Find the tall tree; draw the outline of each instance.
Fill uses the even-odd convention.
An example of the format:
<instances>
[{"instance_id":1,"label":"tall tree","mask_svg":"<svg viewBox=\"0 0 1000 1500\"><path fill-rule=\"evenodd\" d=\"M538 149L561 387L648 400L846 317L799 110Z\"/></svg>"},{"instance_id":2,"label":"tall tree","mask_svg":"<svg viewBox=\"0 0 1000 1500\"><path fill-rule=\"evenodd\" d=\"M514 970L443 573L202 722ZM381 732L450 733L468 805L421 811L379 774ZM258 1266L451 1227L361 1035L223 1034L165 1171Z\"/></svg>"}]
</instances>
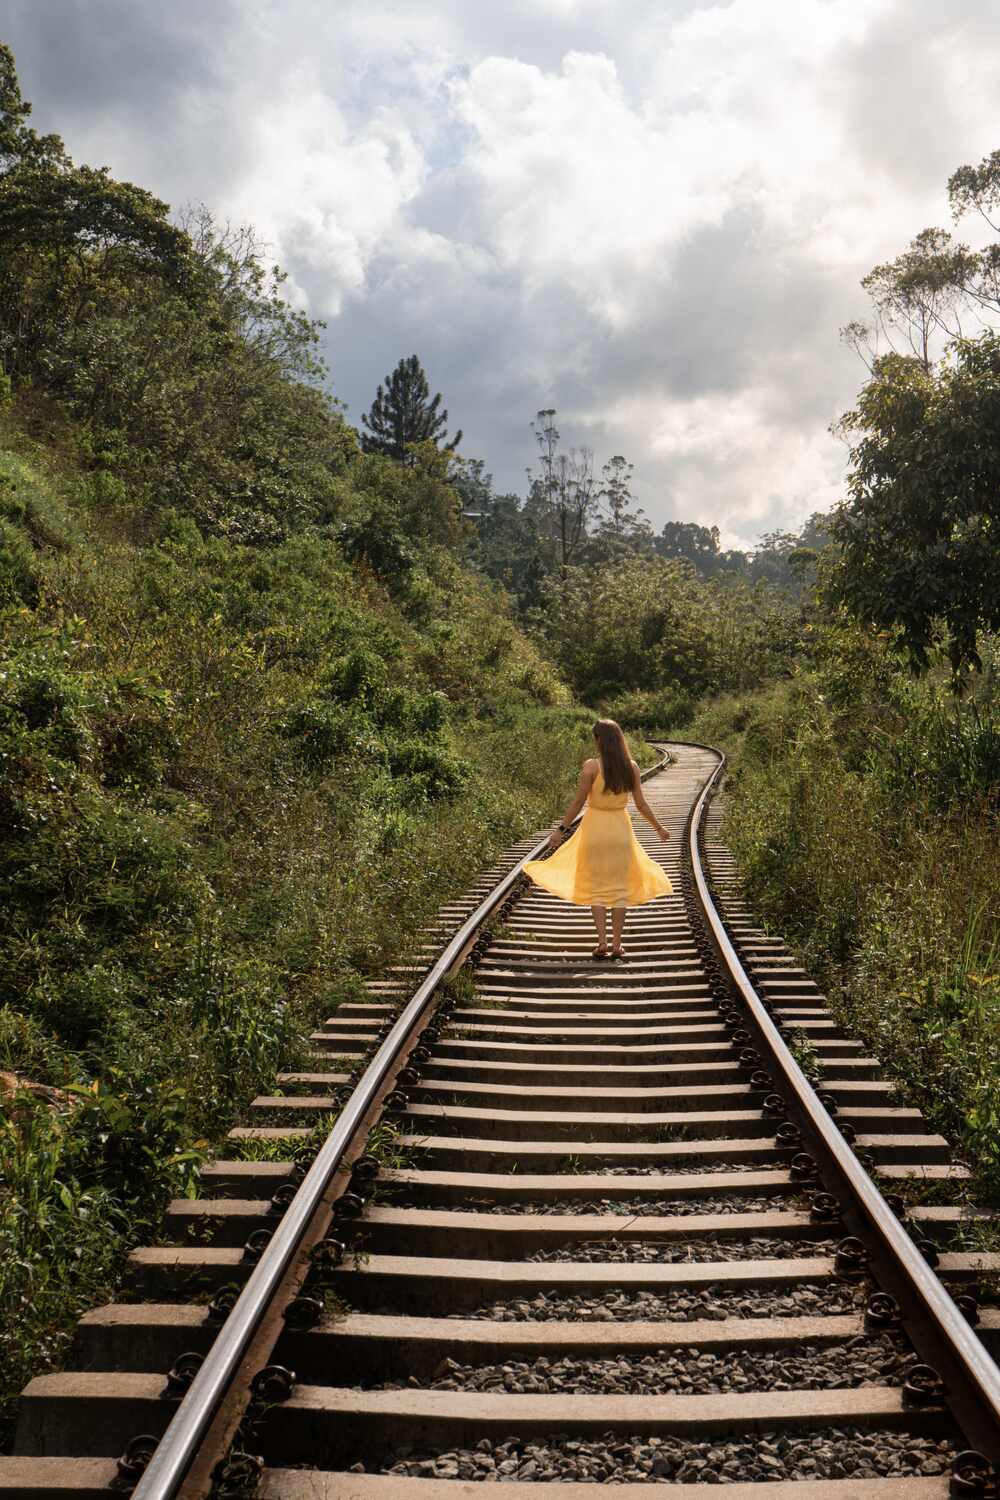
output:
<instances>
[{"instance_id":1,"label":"tall tree","mask_svg":"<svg viewBox=\"0 0 1000 1500\"><path fill-rule=\"evenodd\" d=\"M622 537L626 534L631 516L632 496L630 486L634 466L621 455L614 455L602 468L602 483L601 497L606 501L608 512L608 524L614 535Z\"/></svg>"},{"instance_id":2,"label":"tall tree","mask_svg":"<svg viewBox=\"0 0 1000 1500\"><path fill-rule=\"evenodd\" d=\"M871 299L874 319L870 326L856 320L842 330L842 337L854 347L870 368L884 340L890 349L913 354L928 370L944 339L962 335L961 311L970 301L969 285L978 275L979 257L942 229L929 228L918 234L907 249L893 260L876 266L860 283Z\"/></svg>"},{"instance_id":3,"label":"tall tree","mask_svg":"<svg viewBox=\"0 0 1000 1500\"><path fill-rule=\"evenodd\" d=\"M656 552L663 558L690 562L704 576L709 576L717 570L720 554L719 531L717 526L708 527L692 522L667 521L654 543Z\"/></svg>"},{"instance_id":4,"label":"tall tree","mask_svg":"<svg viewBox=\"0 0 1000 1500\"><path fill-rule=\"evenodd\" d=\"M598 511L600 497L593 471L593 454L587 449L559 451L560 434L555 424L556 409L541 409L531 425L539 451L541 475L537 478L528 470L531 487L526 507L551 529L556 546L558 567L562 577L577 558L586 539L588 523Z\"/></svg>"},{"instance_id":5,"label":"tall tree","mask_svg":"<svg viewBox=\"0 0 1000 1500\"><path fill-rule=\"evenodd\" d=\"M111 285L166 284L185 298L192 295L190 239L167 220L167 206L141 188L112 179L106 170L74 165L57 135L40 136L26 125L32 107L21 95L11 49L0 44L0 355L5 373L12 378L49 381L52 344L62 342L106 303Z\"/></svg>"},{"instance_id":6,"label":"tall tree","mask_svg":"<svg viewBox=\"0 0 1000 1500\"><path fill-rule=\"evenodd\" d=\"M462 438L460 429L449 442L442 442L448 419L448 411L440 409L441 393L431 398L427 378L417 355L401 359L395 369L379 387L370 412L362 416L362 423L367 430L360 435L364 452L382 454L402 463L412 463L411 445L431 440L447 452L455 450Z\"/></svg>"},{"instance_id":7,"label":"tall tree","mask_svg":"<svg viewBox=\"0 0 1000 1500\"><path fill-rule=\"evenodd\" d=\"M841 427L853 437L848 501L835 516L830 531L843 552L834 580L835 593L859 619L888 630L918 670L927 666L931 647L941 634L955 674L981 666L977 648L979 632L1000 630L1000 595L996 583L1000 564L1000 333L987 329L975 339L956 340L950 360L937 370L927 371L918 358L884 355Z\"/></svg>"},{"instance_id":8,"label":"tall tree","mask_svg":"<svg viewBox=\"0 0 1000 1500\"><path fill-rule=\"evenodd\" d=\"M972 251L940 230L926 230L894 261L876 268L863 283L873 300L877 324L889 338L901 331L909 352L882 354L860 324L844 330L851 342L868 344L870 376L854 408L835 428L851 445L850 497L836 514L830 531L842 554L832 577L833 592L860 619L888 630L918 671L927 666L933 645L943 643L957 677L979 666L979 633L1000 629L1000 597L995 584L1000 561L1000 449L997 414L1000 409L1000 335L992 325L972 339L961 335L960 314L993 325L1000 310L1000 243ZM974 212L993 232L1000 232L1000 150L975 165L959 166L947 183L954 220Z\"/></svg>"},{"instance_id":9,"label":"tall tree","mask_svg":"<svg viewBox=\"0 0 1000 1500\"><path fill-rule=\"evenodd\" d=\"M499 581L515 598L522 613L542 604L541 582L551 571L552 557L530 516L516 494L494 493L491 475L487 474L482 459L463 462L452 475L452 482L462 502L463 514L474 521L476 534L471 550L472 561L488 576Z\"/></svg>"},{"instance_id":10,"label":"tall tree","mask_svg":"<svg viewBox=\"0 0 1000 1500\"><path fill-rule=\"evenodd\" d=\"M602 466L600 487L598 497L603 506L603 512L591 535L586 557L587 563L598 563L636 553L650 553L653 542L652 528L642 509L635 506L630 486L634 466L621 455L616 454Z\"/></svg>"}]
</instances>

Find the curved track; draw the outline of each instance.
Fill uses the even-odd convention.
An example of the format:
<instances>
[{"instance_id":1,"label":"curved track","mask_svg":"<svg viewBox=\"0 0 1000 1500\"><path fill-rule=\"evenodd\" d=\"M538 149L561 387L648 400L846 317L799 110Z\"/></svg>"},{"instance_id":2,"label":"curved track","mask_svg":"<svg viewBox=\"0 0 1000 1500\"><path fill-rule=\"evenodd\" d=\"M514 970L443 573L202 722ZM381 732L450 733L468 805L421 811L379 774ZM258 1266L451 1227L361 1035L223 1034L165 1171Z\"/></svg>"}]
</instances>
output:
<instances>
[{"instance_id":1,"label":"curved track","mask_svg":"<svg viewBox=\"0 0 1000 1500\"><path fill-rule=\"evenodd\" d=\"M133 1256L135 1301L97 1310L82 1321L73 1371L34 1380L26 1393L15 1459L0 1460L0 1495L100 1495L113 1483L145 1500L202 1495L241 1420L236 1447L216 1491L285 1500L447 1500L500 1480L511 1496L696 1495L724 1482L735 1500L915 1500L991 1493L988 1460L957 1456L970 1442L1000 1460L1000 1379L986 1348L1000 1331L1000 1313L983 1298L1000 1256L949 1247L979 1216L959 1201L966 1172L879 1076L879 1064L839 1030L816 988L743 908L735 869L718 836L719 803L706 802L722 758L707 746L671 745L672 764L647 780L646 795L673 837L665 847L640 822L638 836L671 873L676 892L629 915L625 966L593 963L590 916L519 882L522 844L440 919L411 967L374 986L368 1003L344 1006L315 1037L315 1071L282 1076L280 1095L255 1101L252 1123L233 1132L234 1156L204 1173L204 1198L172 1204L162 1245ZM305 1129L337 1112L333 1131L294 1166L290 1150ZM140 1433L125 1467L114 1461Z\"/></svg>"}]
</instances>

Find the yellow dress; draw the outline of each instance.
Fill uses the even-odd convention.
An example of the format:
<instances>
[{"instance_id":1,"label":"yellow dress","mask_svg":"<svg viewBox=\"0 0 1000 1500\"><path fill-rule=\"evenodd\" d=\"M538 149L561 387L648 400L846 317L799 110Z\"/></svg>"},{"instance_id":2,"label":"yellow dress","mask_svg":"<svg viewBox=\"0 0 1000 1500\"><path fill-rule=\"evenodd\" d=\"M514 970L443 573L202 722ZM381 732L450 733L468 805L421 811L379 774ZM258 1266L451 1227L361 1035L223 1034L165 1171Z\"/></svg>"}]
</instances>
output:
<instances>
[{"instance_id":1,"label":"yellow dress","mask_svg":"<svg viewBox=\"0 0 1000 1500\"><path fill-rule=\"evenodd\" d=\"M581 905L638 906L673 891L664 869L647 855L637 840L628 811L629 792L613 793L606 791L602 772L598 770L583 817L575 833L561 844L548 859L528 861L523 869L534 883L566 901Z\"/></svg>"}]
</instances>

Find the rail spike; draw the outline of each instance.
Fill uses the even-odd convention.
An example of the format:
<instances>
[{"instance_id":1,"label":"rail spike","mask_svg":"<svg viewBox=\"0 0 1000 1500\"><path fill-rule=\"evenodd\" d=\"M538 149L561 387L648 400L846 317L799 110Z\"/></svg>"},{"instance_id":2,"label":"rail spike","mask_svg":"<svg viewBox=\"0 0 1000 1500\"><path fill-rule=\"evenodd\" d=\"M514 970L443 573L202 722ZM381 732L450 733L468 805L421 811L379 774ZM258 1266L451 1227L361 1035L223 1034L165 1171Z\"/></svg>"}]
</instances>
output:
<instances>
[{"instance_id":1,"label":"rail spike","mask_svg":"<svg viewBox=\"0 0 1000 1500\"><path fill-rule=\"evenodd\" d=\"M328 1235L313 1248L311 1255L311 1263L317 1274L322 1276L331 1272L340 1266L347 1251L344 1241Z\"/></svg>"},{"instance_id":2,"label":"rail spike","mask_svg":"<svg viewBox=\"0 0 1000 1500\"><path fill-rule=\"evenodd\" d=\"M352 1219L360 1217L364 1212L366 1205L366 1199L356 1192L346 1191L334 1203L334 1211L338 1218L348 1218Z\"/></svg>"},{"instance_id":3,"label":"rail spike","mask_svg":"<svg viewBox=\"0 0 1000 1500\"><path fill-rule=\"evenodd\" d=\"M964 1450L956 1455L952 1463L950 1478L949 1493L951 1497L961 1497L965 1500L996 1500L1000 1495L1000 1479L987 1458L977 1450Z\"/></svg>"},{"instance_id":4,"label":"rail spike","mask_svg":"<svg viewBox=\"0 0 1000 1500\"><path fill-rule=\"evenodd\" d=\"M174 1401L179 1400L190 1387L204 1360L204 1353L192 1351L180 1355L166 1376L166 1386L161 1395L162 1399Z\"/></svg>"},{"instance_id":5,"label":"rail spike","mask_svg":"<svg viewBox=\"0 0 1000 1500\"><path fill-rule=\"evenodd\" d=\"M866 1305L864 1321L866 1329L877 1330L887 1330L898 1329L902 1324L902 1313L896 1298L888 1293L880 1291L873 1294Z\"/></svg>"},{"instance_id":6,"label":"rail spike","mask_svg":"<svg viewBox=\"0 0 1000 1500\"><path fill-rule=\"evenodd\" d=\"M970 1324L974 1325L978 1323L980 1315L980 1306L978 1297L967 1291L954 1297L955 1305Z\"/></svg>"},{"instance_id":7,"label":"rail spike","mask_svg":"<svg viewBox=\"0 0 1000 1500\"><path fill-rule=\"evenodd\" d=\"M270 1201L268 1212L279 1217L284 1214L295 1198L297 1189L294 1182L289 1181L278 1187Z\"/></svg>"},{"instance_id":8,"label":"rail spike","mask_svg":"<svg viewBox=\"0 0 1000 1500\"><path fill-rule=\"evenodd\" d=\"M847 1236L838 1245L834 1259L835 1270L838 1275L846 1279L861 1279L866 1273L868 1265L868 1252L861 1240L854 1236Z\"/></svg>"},{"instance_id":9,"label":"rail spike","mask_svg":"<svg viewBox=\"0 0 1000 1500\"><path fill-rule=\"evenodd\" d=\"M945 1396L945 1386L941 1376L932 1366L925 1364L916 1364L910 1367L902 1391L903 1404L911 1408L942 1404Z\"/></svg>"},{"instance_id":10,"label":"rail spike","mask_svg":"<svg viewBox=\"0 0 1000 1500\"><path fill-rule=\"evenodd\" d=\"M251 1390L257 1400L269 1404L289 1400L297 1380L297 1375L286 1367L275 1364L266 1366L256 1373L251 1383Z\"/></svg>"},{"instance_id":11,"label":"rail spike","mask_svg":"<svg viewBox=\"0 0 1000 1500\"><path fill-rule=\"evenodd\" d=\"M924 1237L920 1237L913 1240L927 1264L933 1268L940 1263L940 1253L937 1244L931 1239Z\"/></svg>"},{"instance_id":12,"label":"rail spike","mask_svg":"<svg viewBox=\"0 0 1000 1500\"><path fill-rule=\"evenodd\" d=\"M119 1492L130 1493L136 1486L148 1466L159 1443L158 1437L146 1433L132 1438L128 1444L123 1455L117 1461L115 1487Z\"/></svg>"},{"instance_id":13,"label":"rail spike","mask_svg":"<svg viewBox=\"0 0 1000 1500\"><path fill-rule=\"evenodd\" d=\"M306 1295L299 1295L290 1302L284 1311L284 1320L291 1329L306 1329L316 1326L323 1316L324 1304L320 1299Z\"/></svg>"},{"instance_id":14,"label":"rail spike","mask_svg":"<svg viewBox=\"0 0 1000 1500\"><path fill-rule=\"evenodd\" d=\"M206 1321L215 1326L221 1325L229 1315L235 1305L240 1293L237 1287L227 1286L218 1291L206 1308Z\"/></svg>"},{"instance_id":15,"label":"rail spike","mask_svg":"<svg viewBox=\"0 0 1000 1500\"><path fill-rule=\"evenodd\" d=\"M842 1207L839 1201L834 1195L824 1191L818 1191L814 1195L810 1204L810 1219L813 1224L828 1226L834 1226L842 1223Z\"/></svg>"},{"instance_id":16,"label":"rail spike","mask_svg":"<svg viewBox=\"0 0 1000 1500\"><path fill-rule=\"evenodd\" d=\"M238 1452L219 1462L213 1470L212 1500L249 1500L256 1495L265 1466L264 1457Z\"/></svg>"},{"instance_id":17,"label":"rail spike","mask_svg":"<svg viewBox=\"0 0 1000 1500\"><path fill-rule=\"evenodd\" d=\"M258 1229L251 1233L244 1245L242 1255L243 1262L249 1264L255 1264L259 1261L272 1237L271 1231L264 1229Z\"/></svg>"}]
</instances>

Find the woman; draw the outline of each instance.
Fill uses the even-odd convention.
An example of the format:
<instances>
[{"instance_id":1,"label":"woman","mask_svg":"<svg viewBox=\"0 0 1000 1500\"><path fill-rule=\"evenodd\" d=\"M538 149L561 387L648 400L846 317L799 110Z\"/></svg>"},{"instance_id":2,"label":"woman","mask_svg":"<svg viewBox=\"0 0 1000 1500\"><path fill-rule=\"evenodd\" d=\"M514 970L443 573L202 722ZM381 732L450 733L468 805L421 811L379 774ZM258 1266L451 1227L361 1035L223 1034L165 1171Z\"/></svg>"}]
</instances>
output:
<instances>
[{"instance_id":1,"label":"woman","mask_svg":"<svg viewBox=\"0 0 1000 1500\"><path fill-rule=\"evenodd\" d=\"M593 726L598 756L584 762L575 796L560 823L549 836L549 847L557 852L544 861L529 861L523 868L534 883L567 901L591 906L598 938L594 959L608 959L606 916L609 905L612 909L612 959L625 959L622 941L626 909L671 892L672 886L663 869L645 853L636 839L627 807L630 792L637 809L664 841L670 837L644 799L638 765L632 760L622 729L614 720L601 719ZM570 824L585 803L589 803L576 836L564 844Z\"/></svg>"}]
</instances>

